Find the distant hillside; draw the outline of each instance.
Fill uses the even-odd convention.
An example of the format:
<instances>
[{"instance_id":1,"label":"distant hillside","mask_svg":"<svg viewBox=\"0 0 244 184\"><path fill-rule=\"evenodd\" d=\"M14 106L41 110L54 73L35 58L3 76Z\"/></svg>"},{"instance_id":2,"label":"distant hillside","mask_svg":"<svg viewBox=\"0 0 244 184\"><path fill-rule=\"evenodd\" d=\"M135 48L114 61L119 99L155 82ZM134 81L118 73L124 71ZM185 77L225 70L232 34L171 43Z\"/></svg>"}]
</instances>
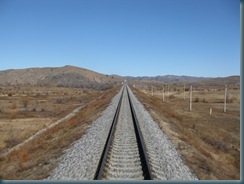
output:
<instances>
[{"instance_id":1,"label":"distant hillside","mask_svg":"<svg viewBox=\"0 0 244 184\"><path fill-rule=\"evenodd\" d=\"M0 84L10 84L14 85L19 84L44 85L51 85L67 87L81 87L101 89L112 87L110 86L117 83L121 81L113 76L105 75L82 68L77 67L73 66L65 66L63 67L58 67L36 68L18 69L16 70L12 69L8 70L0 71Z\"/></svg>"},{"instance_id":2,"label":"distant hillside","mask_svg":"<svg viewBox=\"0 0 244 184\"><path fill-rule=\"evenodd\" d=\"M234 86L239 86L240 84L240 76L219 77L215 78L199 77L185 76L168 75L164 76L160 76L150 77L145 76L141 77L134 77L128 76L124 78L127 79L129 83L133 84L142 85L149 85L153 83L155 85L159 85L159 86L163 84L178 85L184 85L184 84L196 86L221 86L225 85Z\"/></svg>"},{"instance_id":3,"label":"distant hillside","mask_svg":"<svg viewBox=\"0 0 244 184\"><path fill-rule=\"evenodd\" d=\"M125 78L128 80L136 80L143 81L141 80L152 81L171 82L178 82L191 81L206 80L211 78L200 77L184 76L168 75L164 75L166 76L162 76L148 77L149 76L136 77L126 76Z\"/></svg>"},{"instance_id":4,"label":"distant hillside","mask_svg":"<svg viewBox=\"0 0 244 184\"><path fill-rule=\"evenodd\" d=\"M240 84L240 76L228 76L230 77L225 77L211 78L207 80L202 80L196 81L191 83L192 85L201 86L205 85L206 87L206 85L211 86L226 85L231 86L239 86Z\"/></svg>"},{"instance_id":5,"label":"distant hillside","mask_svg":"<svg viewBox=\"0 0 244 184\"><path fill-rule=\"evenodd\" d=\"M82 87L98 89L107 89L125 80L125 79L130 82L135 83L147 84L154 83L159 83L160 86L163 83L171 83L175 85L182 85L182 83L194 85L225 85L223 84L232 85L240 85L240 76L234 76L219 78L208 78L202 77L182 76L170 75L150 77L146 76L140 77L136 77L126 76L126 77L115 75L106 75L102 74L86 69L68 65L63 67L52 67L38 68L16 69L12 69L8 70L0 71L0 84L13 85L21 84L42 85L51 85L65 87Z\"/></svg>"}]
</instances>

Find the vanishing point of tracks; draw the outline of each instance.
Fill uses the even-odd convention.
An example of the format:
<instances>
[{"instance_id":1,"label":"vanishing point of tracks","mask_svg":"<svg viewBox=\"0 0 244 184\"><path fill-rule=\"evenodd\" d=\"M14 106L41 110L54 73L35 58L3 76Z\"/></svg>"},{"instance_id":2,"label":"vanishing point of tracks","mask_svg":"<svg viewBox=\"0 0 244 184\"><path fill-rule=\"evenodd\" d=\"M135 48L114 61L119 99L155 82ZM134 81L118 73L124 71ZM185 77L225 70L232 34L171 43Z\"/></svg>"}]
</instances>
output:
<instances>
[{"instance_id":1,"label":"vanishing point of tracks","mask_svg":"<svg viewBox=\"0 0 244 184\"><path fill-rule=\"evenodd\" d=\"M143 143L141 133L138 124L133 105L130 98L127 86L124 86L116 112L114 118L104 149L103 153L101 157L97 171L94 179L99 180L123 180L127 179L132 180L148 180L152 179L152 174L148 162L148 160Z\"/></svg>"}]
</instances>

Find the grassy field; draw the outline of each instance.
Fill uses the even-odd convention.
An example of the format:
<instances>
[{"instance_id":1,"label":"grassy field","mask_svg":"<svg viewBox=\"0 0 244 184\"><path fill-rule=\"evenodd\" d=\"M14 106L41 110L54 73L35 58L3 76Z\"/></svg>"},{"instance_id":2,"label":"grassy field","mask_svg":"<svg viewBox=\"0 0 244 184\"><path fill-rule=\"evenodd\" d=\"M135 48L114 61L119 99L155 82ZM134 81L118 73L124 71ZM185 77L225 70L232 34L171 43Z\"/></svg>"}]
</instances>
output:
<instances>
[{"instance_id":1,"label":"grassy field","mask_svg":"<svg viewBox=\"0 0 244 184\"><path fill-rule=\"evenodd\" d=\"M169 94L166 87L164 97L164 103L163 98L162 88L154 88L153 95L150 88L146 89L132 88L139 100L143 103L145 107L151 114L160 127L174 143L185 161L194 171L201 180L240 180L240 90L235 87L229 87L228 91L227 106L227 111L223 113L224 105L224 86L206 86L204 87L193 87L192 100L192 111L189 110L189 93L188 88L184 98L183 87L170 88ZM210 107L212 110L212 114L210 114Z\"/></svg>"},{"instance_id":2,"label":"grassy field","mask_svg":"<svg viewBox=\"0 0 244 184\"><path fill-rule=\"evenodd\" d=\"M46 178L50 172L56 165L59 157L66 148L84 134L89 124L94 120L99 117L100 113L107 107L111 99L118 91L119 87L108 90L98 91L77 88L14 86L0 86L0 130L1 134L0 143L0 153L1 153L23 141L32 135L68 114L77 107L87 104L93 100L98 99L91 103L72 118L63 122L49 130L43 135L4 157L0 155L0 179L17 179L19 180L40 179ZM182 87L178 87L170 88L169 94L166 89L164 96L165 99L163 103L163 95L161 87L154 87L153 97L150 88L131 88L139 99L149 111L154 119L168 136L174 143L181 154L184 160L194 171L201 180L207 179L230 180L240 179L240 92L239 88L233 87L228 89L227 112L223 113L224 87L214 86L208 86L204 87L193 87L193 97L192 112L189 111L189 90L185 94L185 101ZM208 114L212 107L212 115Z\"/></svg>"},{"instance_id":3,"label":"grassy field","mask_svg":"<svg viewBox=\"0 0 244 184\"><path fill-rule=\"evenodd\" d=\"M100 116L101 112L108 106L112 97L118 92L119 87L114 88L102 91L94 91L85 89L65 88L27 87L21 87L21 93L17 93L14 87L1 86L0 98L1 106L0 130L1 132L1 149L2 153L8 149L16 145L52 123L56 120L62 118L76 108L83 105L87 105L73 117L62 122L47 131L37 138L24 145L17 150L15 150L4 156L0 153L0 178L7 180L30 180L43 179L47 177L51 170L55 167L62 152L85 133L89 124ZM28 103L26 107L22 101L23 97L28 99ZM26 92L28 88L29 93L24 95L22 91ZM13 109L12 104L17 104ZM7 95L10 91L13 95ZM36 103L38 100L38 106Z\"/></svg>"},{"instance_id":4,"label":"grassy field","mask_svg":"<svg viewBox=\"0 0 244 184\"><path fill-rule=\"evenodd\" d=\"M102 95L102 91L95 91L86 89L82 89L54 87L46 87L24 86L0 86L0 130L1 134L0 141L0 153L1 153L21 142L41 129L44 128L52 123L68 114L74 109L85 104L101 95Z\"/></svg>"}]
</instances>

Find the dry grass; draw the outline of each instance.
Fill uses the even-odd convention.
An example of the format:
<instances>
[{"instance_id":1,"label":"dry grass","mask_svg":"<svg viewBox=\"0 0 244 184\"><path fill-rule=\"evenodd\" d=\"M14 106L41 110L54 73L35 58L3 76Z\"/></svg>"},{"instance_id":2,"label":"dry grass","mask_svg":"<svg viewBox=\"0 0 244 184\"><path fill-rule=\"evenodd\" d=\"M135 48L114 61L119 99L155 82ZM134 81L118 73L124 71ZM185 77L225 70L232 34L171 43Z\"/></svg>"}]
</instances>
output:
<instances>
[{"instance_id":1,"label":"dry grass","mask_svg":"<svg viewBox=\"0 0 244 184\"><path fill-rule=\"evenodd\" d=\"M26 139L31 136L38 131L46 127L56 120L55 118L22 118L24 119L2 120L0 122L0 130L1 134L0 141L0 150L5 151L3 150L11 148L19 143L24 141Z\"/></svg>"},{"instance_id":2,"label":"dry grass","mask_svg":"<svg viewBox=\"0 0 244 184\"><path fill-rule=\"evenodd\" d=\"M58 159L62 153L63 150L70 146L73 142L81 137L85 132L89 124L94 120L98 118L103 110L107 107L110 102L112 97L116 94L119 88L118 87L109 90L103 91L103 93L98 92L94 94L89 92L90 93L86 97L81 99L85 102L89 102L97 98L97 99L84 108L73 117L72 118L62 122L61 123L45 132L42 136L33 140L19 149L12 152L4 157L0 156L0 178L10 180L30 180L43 179L47 177L52 169L57 165Z\"/></svg>"},{"instance_id":3,"label":"dry grass","mask_svg":"<svg viewBox=\"0 0 244 184\"><path fill-rule=\"evenodd\" d=\"M151 95L151 91L141 90L134 88L132 88L137 97L151 114L154 119L158 123L160 127L170 138L174 142L184 159L201 180L210 180L214 179L221 180L240 180L240 99L239 95L240 91L236 90L232 90L228 91L234 99L232 102L227 104L227 112L223 113L223 103L219 103L219 99L223 99L223 90L209 91L193 91L193 99L197 97L200 98L192 104L193 111L189 113L189 102L188 93L186 96L186 100L183 99L184 96L182 92L175 90L170 92L168 97L165 93L165 102L162 101L162 92L154 92L154 96ZM213 114L209 115L209 108L213 108ZM209 102L203 102L203 98L207 99Z\"/></svg>"},{"instance_id":4,"label":"dry grass","mask_svg":"<svg viewBox=\"0 0 244 184\"><path fill-rule=\"evenodd\" d=\"M43 128L56 120L61 118L70 113L74 109L78 107L86 104L90 101L102 95L102 91L97 91L86 89L67 88L55 87L47 87L25 86L5 86L1 85L0 88L0 129L1 133L0 144L0 153L7 150L5 148L10 148L17 144L21 142L39 130Z\"/></svg>"}]
</instances>

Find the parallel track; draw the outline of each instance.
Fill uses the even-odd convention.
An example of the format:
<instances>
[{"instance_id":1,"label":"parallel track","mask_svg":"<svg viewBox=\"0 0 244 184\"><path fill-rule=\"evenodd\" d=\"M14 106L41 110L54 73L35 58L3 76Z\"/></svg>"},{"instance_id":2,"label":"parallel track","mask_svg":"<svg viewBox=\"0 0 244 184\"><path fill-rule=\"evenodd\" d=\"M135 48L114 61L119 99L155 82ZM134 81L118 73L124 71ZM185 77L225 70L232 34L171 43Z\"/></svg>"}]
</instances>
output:
<instances>
[{"instance_id":1,"label":"parallel track","mask_svg":"<svg viewBox=\"0 0 244 184\"><path fill-rule=\"evenodd\" d=\"M141 133L139 128L133 105L130 98L127 86L124 86L122 94L119 102L109 134L99 164L97 171L94 178L96 180L151 180L152 176L148 161L147 155L145 149L142 139Z\"/></svg>"}]
</instances>

